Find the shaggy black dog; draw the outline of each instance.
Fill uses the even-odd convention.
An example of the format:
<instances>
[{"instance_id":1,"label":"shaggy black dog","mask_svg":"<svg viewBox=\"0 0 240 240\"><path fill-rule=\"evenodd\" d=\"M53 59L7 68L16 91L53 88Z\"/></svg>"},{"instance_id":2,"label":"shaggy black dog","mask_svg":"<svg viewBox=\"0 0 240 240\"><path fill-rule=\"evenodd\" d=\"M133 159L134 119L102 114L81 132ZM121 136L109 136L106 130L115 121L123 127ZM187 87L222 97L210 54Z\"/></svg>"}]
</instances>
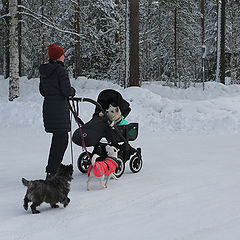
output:
<instances>
[{"instance_id":1,"label":"shaggy black dog","mask_svg":"<svg viewBox=\"0 0 240 240\"><path fill-rule=\"evenodd\" d=\"M29 181L23 178L22 179L22 184L28 187L24 200L24 204L23 206L26 211L28 208L28 203L32 201L31 209L33 214L41 213L35 208L43 202L49 203L52 208L56 208L60 207L56 204L59 202L62 203L65 208L69 204L70 200L67 196L70 190L70 181L72 180L73 168L72 164L66 166L61 164L58 169L57 173L52 177L48 179L44 180L39 180Z\"/></svg>"}]
</instances>

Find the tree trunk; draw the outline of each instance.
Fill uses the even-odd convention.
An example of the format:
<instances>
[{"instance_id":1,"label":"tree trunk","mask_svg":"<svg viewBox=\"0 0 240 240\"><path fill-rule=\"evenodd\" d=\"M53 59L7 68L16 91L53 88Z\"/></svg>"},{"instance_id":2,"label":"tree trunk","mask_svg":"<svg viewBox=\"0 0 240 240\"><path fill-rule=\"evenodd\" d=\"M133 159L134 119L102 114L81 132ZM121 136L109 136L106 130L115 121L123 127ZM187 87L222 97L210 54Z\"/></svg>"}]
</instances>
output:
<instances>
[{"instance_id":1,"label":"tree trunk","mask_svg":"<svg viewBox=\"0 0 240 240\"><path fill-rule=\"evenodd\" d=\"M130 67L129 50L130 52L129 41L130 41L129 38L129 17L130 15L129 10L130 12L129 5L129 0L126 0L126 5L125 26L125 75L124 88L125 88L129 85Z\"/></svg>"},{"instance_id":2,"label":"tree trunk","mask_svg":"<svg viewBox=\"0 0 240 240\"><path fill-rule=\"evenodd\" d=\"M231 10L231 22L232 26L231 39L231 84L236 84L240 82L237 82L237 70L236 72L237 66L237 58L236 41L236 17L234 5L234 0L230 0Z\"/></svg>"},{"instance_id":3,"label":"tree trunk","mask_svg":"<svg viewBox=\"0 0 240 240\"><path fill-rule=\"evenodd\" d=\"M206 44L205 43L205 5L204 7L205 3L205 0L201 0L201 12L202 16L201 21L202 37L202 45Z\"/></svg>"},{"instance_id":4,"label":"tree trunk","mask_svg":"<svg viewBox=\"0 0 240 240\"><path fill-rule=\"evenodd\" d=\"M205 38L205 0L201 0L201 15L202 13L201 22L202 38L202 75L203 91L205 88L205 57L206 53Z\"/></svg>"},{"instance_id":5,"label":"tree trunk","mask_svg":"<svg viewBox=\"0 0 240 240\"><path fill-rule=\"evenodd\" d=\"M176 87L177 85L178 72L177 59L177 10L175 7L174 14L174 58L175 66L175 70L174 75L175 73L174 79L175 77L174 84Z\"/></svg>"},{"instance_id":6,"label":"tree trunk","mask_svg":"<svg viewBox=\"0 0 240 240\"><path fill-rule=\"evenodd\" d=\"M18 14L18 41L19 57L19 76L22 76L22 15L20 14ZM21 0L18 0L18 5L21 5Z\"/></svg>"},{"instance_id":7,"label":"tree trunk","mask_svg":"<svg viewBox=\"0 0 240 240\"><path fill-rule=\"evenodd\" d=\"M81 76L81 57L80 52L81 54L80 42L80 0L78 0L77 3L78 3L75 7L75 31L78 35L79 34L77 37L76 35L75 52L75 78Z\"/></svg>"},{"instance_id":8,"label":"tree trunk","mask_svg":"<svg viewBox=\"0 0 240 240\"><path fill-rule=\"evenodd\" d=\"M221 40L220 42L221 36L221 27L220 29L221 23L221 0L217 2L218 14L217 13L218 18L217 23L217 58L216 75L216 82L220 82L220 44Z\"/></svg>"},{"instance_id":9,"label":"tree trunk","mask_svg":"<svg viewBox=\"0 0 240 240\"><path fill-rule=\"evenodd\" d=\"M9 31L10 51L10 65L9 94L9 101L13 101L15 98L19 97L19 61L18 40L18 29L17 31L18 23L18 18L17 14L18 10L18 0L9 0L9 4L10 22Z\"/></svg>"},{"instance_id":10,"label":"tree trunk","mask_svg":"<svg viewBox=\"0 0 240 240\"><path fill-rule=\"evenodd\" d=\"M219 0L218 3L218 25L217 44L217 64L216 77L216 81L225 84L225 21L226 23L225 14L225 7L226 3L225 0Z\"/></svg>"},{"instance_id":11,"label":"tree trunk","mask_svg":"<svg viewBox=\"0 0 240 240\"><path fill-rule=\"evenodd\" d=\"M130 77L129 86L140 86L139 79L139 0L130 0L129 6L130 8L130 17L129 21L130 33L130 60Z\"/></svg>"},{"instance_id":12,"label":"tree trunk","mask_svg":"<svg viewBox=\"0 0 240 240\"><path fill-rule=\"evenodd\" d=\"M152 0L148 0L147 8L146 10L147 14L144 28L143 37L143 47L142 56L141 63L142 61L141 68L141 72L142 70L141 77L141 82L145 80L146 80L147 76L146 71L146 63L149 59L147 58L148 44L147 37L148 39L148 33L147 33L149 29L150 15L150 11L152 3Z\"/></svg>"},{"instance_id":13,"label":"tree trunk","mask_svg":"<svg viewBox=\"0 0 240 240\"><path fill-rule=\"evenodd\" d=\"M221 42L220 46L221 50L220 59L220 82L223 84L225 84L225 29L226 21L225 12L226 0L222 0L221 17Z\"/></svg>"},{"instance_id":14,"label":"tree trunk","mask_svg":"<svg viewBox=\"0 0 240 240\"><path fill-rule=\"evenodd\" d=\"M41 25L42 29L42 33L41 46L42 44L41 48L41 52L42 58L41 56L42 62L43 63L47 62L46 61L46 53L45 55L46 49L46 43L44 29L44 24ZM42 0L41 9L41 13L42 17L44 17L45 1L46 0Z\"/></svg>"},{"instance_id":15,"label":"tree trunk","mask_svg":"<svg viewBox=\"0 0 240 240\"><path fill-rule=\"evenodd\" d=\"M5 23L3 36L5 49L4 52L3 61L3 69L4 77L7 78L9 77L9 68L10 63L9 58L10 60L9 53L9 48L10 50L9 41L9 19L8 17L4 19L4 21ZM9 11L9 1L7 0L2 0L3 8L3 15L6 15Z\"/></svg>"}]
</instances>

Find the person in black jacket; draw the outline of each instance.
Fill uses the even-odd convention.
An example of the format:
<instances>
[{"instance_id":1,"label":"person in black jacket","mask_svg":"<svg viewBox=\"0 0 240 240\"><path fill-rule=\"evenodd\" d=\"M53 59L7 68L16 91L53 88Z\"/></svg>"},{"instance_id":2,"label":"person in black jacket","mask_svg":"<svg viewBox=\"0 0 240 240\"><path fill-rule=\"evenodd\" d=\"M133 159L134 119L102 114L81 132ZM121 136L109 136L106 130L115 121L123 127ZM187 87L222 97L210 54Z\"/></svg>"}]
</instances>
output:
<instances>
[{"instance_id":1,"label":"person in black jacket","mask_svg":"<svg viewBox=\"0 0 240 240\"><path fill-rule=\"evenodd\" d=\"M49 63L43 64L42 63L39 69L40 73L40 83L39 87L40 93L44 98L43 105L43 120L46 133L52 133L52 140L48 160L48 164L46 167L47 177L55 174L62 160L68 144L68 132L71 130L70 115L68 100L69 96L75 96L75 89L71 87L70 82L67 71L64 66L64 51L61 47L51 44L48 48Z\"/></svg>"}]
</instances>

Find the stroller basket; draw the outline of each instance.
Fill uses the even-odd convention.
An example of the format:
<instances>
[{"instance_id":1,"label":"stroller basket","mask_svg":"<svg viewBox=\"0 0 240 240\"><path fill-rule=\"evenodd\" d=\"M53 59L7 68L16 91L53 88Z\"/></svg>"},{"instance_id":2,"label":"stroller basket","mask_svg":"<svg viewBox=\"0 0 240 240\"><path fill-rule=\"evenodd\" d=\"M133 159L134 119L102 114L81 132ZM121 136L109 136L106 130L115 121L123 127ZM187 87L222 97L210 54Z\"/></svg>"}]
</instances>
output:
<instances>
[{"instance_id":1,"label":"stroller basket","mask_svg":"<svg viewBox=\"0 0 240 240\"><path fill-rule=\"evenodd\" d=\"M118 129L126 140L129 141L133 141L137 138L138 134L138 123L131 123L127 125L123 125L117 126ZM121 142L122 141L120 137L116 134L116 138L117 142Z\"/></svg>"}]
</instances>

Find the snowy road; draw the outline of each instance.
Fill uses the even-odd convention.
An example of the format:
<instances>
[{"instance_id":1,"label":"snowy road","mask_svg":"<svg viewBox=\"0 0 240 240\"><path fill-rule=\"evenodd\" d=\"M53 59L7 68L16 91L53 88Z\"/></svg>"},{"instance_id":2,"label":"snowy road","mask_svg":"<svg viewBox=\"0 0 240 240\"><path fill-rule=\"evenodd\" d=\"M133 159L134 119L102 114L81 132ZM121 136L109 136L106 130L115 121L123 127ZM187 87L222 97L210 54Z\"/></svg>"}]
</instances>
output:
<instances>
[{"instance_id":1,"label":"snowy road","mask_svg":"<svg viewBox=\"0 0 240 240\"><path fill-rule=\"evenodd\" d=\"M97 181L92 182L92 191L86 191L86 175L81 174L77 169L76 165L70 194L71 202L68 208L52 209L46 204L42 204L40 208L41 214L33 216L30 211L26 212L22 207L22 201L26 190L21 182L21 178L35 179L44 177L44 169L49 148L50 136L39 129L22 128L14 129L1 129L0 148L1 155L0 170L0 189L1 193L0 208L0 239L7 240L41 240L45 238L62 240L69 239L73 240L78 239L84 240L103 239L110 237L117 240L124 239L200 240L240 240L240 193L239 189L240 175L240 163L239 159L240 151L240 134L209 135L177 134L171 133L162 135L142 130L138 139L132 145L136 147L142 147L144 164L142 171L137 174L132 174L128 168L123 176L117 181L111 179L108 189L100 189ZM70 162L69 148L64 163ZM77 157L79 149L74 146L75 158Z\"/></svg>"}]
</instances>

